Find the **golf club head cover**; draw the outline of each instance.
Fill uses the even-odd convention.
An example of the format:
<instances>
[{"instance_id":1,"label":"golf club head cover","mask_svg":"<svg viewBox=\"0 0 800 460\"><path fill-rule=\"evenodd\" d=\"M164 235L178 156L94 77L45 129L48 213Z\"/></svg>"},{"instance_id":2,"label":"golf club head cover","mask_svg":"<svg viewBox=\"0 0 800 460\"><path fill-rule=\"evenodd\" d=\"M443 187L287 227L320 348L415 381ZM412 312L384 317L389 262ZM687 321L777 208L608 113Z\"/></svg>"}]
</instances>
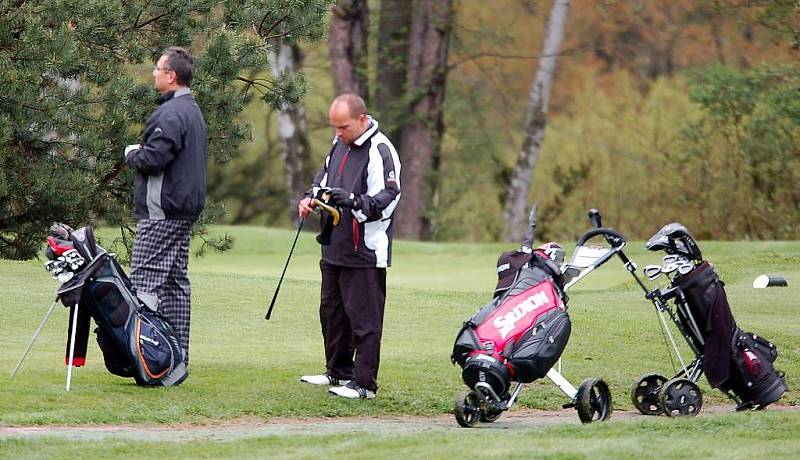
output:
<instances>
[{"instance_id":1,"label":"golf club head cover","mask_svg":"<svg viewBox=\"0 0 800 460\"><path fill-rule=\"evenodd\" d=\"M322 228L320 233L316 237L317 242L321 245L325 246L331 244L331 237L332 231L334 227L333 221L333 217L328 214L323 214L322 224Z\"/></svg>"}]
</instances>

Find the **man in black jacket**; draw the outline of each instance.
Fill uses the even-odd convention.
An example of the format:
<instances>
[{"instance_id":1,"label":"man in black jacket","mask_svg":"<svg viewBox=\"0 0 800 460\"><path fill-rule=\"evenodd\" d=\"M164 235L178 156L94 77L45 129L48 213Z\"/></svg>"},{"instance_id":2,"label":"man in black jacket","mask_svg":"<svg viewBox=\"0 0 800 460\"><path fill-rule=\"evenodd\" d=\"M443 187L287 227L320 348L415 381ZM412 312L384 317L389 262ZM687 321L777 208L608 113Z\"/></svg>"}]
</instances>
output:
<instances>
[{"instance_id":1,"label":"man in black jacket","mask_svg":"<svg viewBox=\"0 0 800 460\"><path fill-rule=\"evenodd\" d=\"M332 231L330 244L322 246L322 259L320 263L322 278L320 313L326 360L325 374L301 376L301 381L312 384L334 386L328 390L335 395L353 399L373 399L376 393L386 289L386 267L391 265L392 217L400 197L400 162L395 148L386 136L379 131L377 121L368 116L362 98L352 94L344 94L334 99L329 112L330 125L334 128L336 137L323 166L298 206L299 216L305 218L312 212L312 198L323 188L328 188L333 203L344 210L339 223Z\"/></svg>"},{"instance_id":2,"label":"man in black jacket","mask_svg":"<svg viewBox=\"0 0 800 460\"><path fill-rule=\"evenodd\" d=\"M166 316L176 331L188 361L190 311L190 285L187 272L191 228L205 206L206 157L207 153L207 128L201 112L189 88L193 70L193 58L184 48L172 47L165 50L153 70L154 86L160 94L159 106L146 122L141 144L129 145L125 150L125 161L136 170L134 197L134 216L137 222L131 265L131 279L140 297L155 300L159 311Z\"/></svg>"}]
</instances>

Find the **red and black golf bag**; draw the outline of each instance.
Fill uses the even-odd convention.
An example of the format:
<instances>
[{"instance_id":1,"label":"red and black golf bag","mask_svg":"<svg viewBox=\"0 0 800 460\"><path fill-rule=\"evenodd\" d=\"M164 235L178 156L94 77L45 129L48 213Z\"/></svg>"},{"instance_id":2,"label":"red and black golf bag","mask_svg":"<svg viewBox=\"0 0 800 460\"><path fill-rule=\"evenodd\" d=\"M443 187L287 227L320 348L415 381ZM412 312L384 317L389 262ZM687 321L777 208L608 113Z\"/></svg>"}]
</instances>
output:
<instances>
[{"instance_id":1,"label":"red and black golf bag","mask_svg":"<svg viewBox=\"0 0 800 460\"><path fill-rule=\"evenodd\" d=\"M91 317L98 326L95 330L98 344L103 354L106 367L113 374L124 377L133 377L139 385L169 386L180 384L188 375L184 353L173 328L166 318L147 305L138 297L130 280L114 257L96 243L90 225L74 231L61 225L48 239L48 244L46 269L63 283L57 292L57 296L64 305L71 309L67 358L68 364L79 366L84 365L88 341Z\"/></svg>"},{"instance_id":2,"label":"red and black golf bag","mask_svg":"<svg viewBox=\"0 0 800 460\"><path fill-rule=\"evenodd\" d=\"M480 309L466 322L457 336L451 358L462 367L462 378L466 385L474 390L485 389L501 400L506 398L512 381L528 383L544 377L560 357L566 346L570 335L571 325L566 309L566 296L562 288L563 284L558 266L540 250L530 252L516 251L503 253L498 260L498 271L499 279L495 299Z\"/></svg>"}]
</instances>

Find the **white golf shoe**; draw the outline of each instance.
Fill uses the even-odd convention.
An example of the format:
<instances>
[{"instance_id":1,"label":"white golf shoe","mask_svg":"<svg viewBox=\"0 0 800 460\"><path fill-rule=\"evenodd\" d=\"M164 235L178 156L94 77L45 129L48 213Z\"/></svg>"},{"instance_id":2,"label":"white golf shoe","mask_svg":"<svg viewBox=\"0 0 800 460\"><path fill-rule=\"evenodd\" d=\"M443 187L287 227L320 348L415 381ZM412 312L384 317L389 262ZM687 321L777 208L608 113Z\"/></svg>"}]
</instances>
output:
<instances>
[{"instance_id":1,"label":"white golf shoe","mask_svg":"<svg viewBox=\"0 0 800 460\"><path fill-rule=\"evenodd\" d=\"M345 385L330 388L328 392L334 395L351 399L375 399L376 393L373 391L360 387L355 382L351 382Z\"/></svg>"},{"instance_id":2,"label":"white golf shoe","mask_svg":"<svg viewBox=\"0 0 800 460\"><path fill-rule=\"evenodd\" d=\"M319 375L305 375L300 378L300 381L306 383L314 385L343 385L347 385L351 380L338 379L331 376L327 374L321 374Z\"/></svg>"}]
</instances>

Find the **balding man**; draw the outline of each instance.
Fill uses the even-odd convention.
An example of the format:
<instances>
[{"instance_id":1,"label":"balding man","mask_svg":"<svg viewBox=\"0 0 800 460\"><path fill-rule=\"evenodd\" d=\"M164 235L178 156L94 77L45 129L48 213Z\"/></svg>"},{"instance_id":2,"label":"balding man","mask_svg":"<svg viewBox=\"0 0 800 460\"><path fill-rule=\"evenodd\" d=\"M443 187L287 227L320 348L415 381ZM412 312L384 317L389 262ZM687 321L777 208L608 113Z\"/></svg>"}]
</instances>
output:
<instances>
[{"instance_id":1,"label":"balding man","mask_svg":"<svg viewBox=\"0 0 800 460\"><path fill-rule=\"evenodd\" d=\"M330 188L332 202L344 210L339 225L333 228L330 244L322 246L322 259L320 263L322 278L320 314L327 369L323 374L302 376L300 381L311 384L331 386L329 392L338 396L354 399L374 399L376 393L386 289L386 267L391 265L392 216L400 198L400 162L394 146L379 129L378 122L367 114L364 101L355 94L342 94L333 101L329 113L329 121L335 132L335 138L323 166L298 206L299 217L305 218L312 212L312 198L322 188Z\"/></svg>"}]
</instances>

